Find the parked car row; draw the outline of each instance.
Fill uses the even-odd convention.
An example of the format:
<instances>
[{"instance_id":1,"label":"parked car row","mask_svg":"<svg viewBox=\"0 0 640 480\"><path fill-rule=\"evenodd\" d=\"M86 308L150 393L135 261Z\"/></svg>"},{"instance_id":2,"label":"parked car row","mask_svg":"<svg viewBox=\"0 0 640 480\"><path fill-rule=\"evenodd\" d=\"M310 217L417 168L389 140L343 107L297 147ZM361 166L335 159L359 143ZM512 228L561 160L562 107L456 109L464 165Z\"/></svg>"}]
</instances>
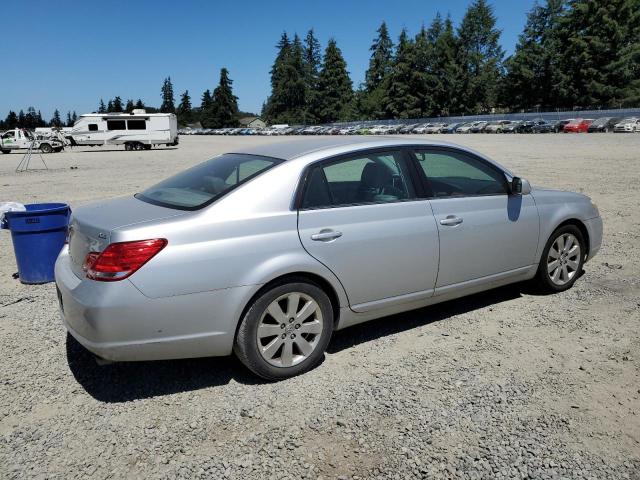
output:
<instances>
[{"instance_id":1,"label":"parked car row","mask_svg":"<svg viewBox=\"0 0 640 480\"><path fill-rule=\"evenodd\" d=\"M250 128L184 129L178 132L183 135L365 135L429 134L454 134L485 133L489 134L508 133L555 133L634 132L640 132L640 118L601 117L597 119L586 119L582 118L566 119L550 122L541 118L532 120L504 120L440 123L389 124L371 125L359 124L347 126L280 126L261 129Z\"/></svg>"}]
</instances>

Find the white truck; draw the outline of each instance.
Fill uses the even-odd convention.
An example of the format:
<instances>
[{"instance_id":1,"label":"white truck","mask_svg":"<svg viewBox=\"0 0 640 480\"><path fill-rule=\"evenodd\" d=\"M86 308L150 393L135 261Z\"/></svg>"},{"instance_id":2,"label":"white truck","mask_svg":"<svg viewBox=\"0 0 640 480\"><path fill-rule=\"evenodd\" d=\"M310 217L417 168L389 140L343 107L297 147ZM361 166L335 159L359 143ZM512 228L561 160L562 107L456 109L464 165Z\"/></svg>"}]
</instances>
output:
<instances>
[{"instance_id":1,"label":"white truck","mask_svg":"<svg viewBox=\"0 0 640 480\"><path fill-rule=\"evenodd\" d=\"M81 115L70 131L66 134L72 145L84 145L88 146L105 145L124 145L125 150L137 150L150 149L155 145L176 146L178 142L177 118L175 114L165 113L148 113L143 109L136 109L129 113L94 113Z\"/></svg>"},{"instance_id":2,"label":"white truck","mask_svg":"<svg viewBox=\"0 0 640 480\"><path fill-rule=\"evenodd\" d=\"M59 152L63 150L64 146L63 142L55 138L37 139L30 131L23 129L13 129L3 132L0 136L0 151L4 154L9 153L13 150L26 150L30 148L34 150L39 150L43 153Z\"/></svg>"}]
</instances>

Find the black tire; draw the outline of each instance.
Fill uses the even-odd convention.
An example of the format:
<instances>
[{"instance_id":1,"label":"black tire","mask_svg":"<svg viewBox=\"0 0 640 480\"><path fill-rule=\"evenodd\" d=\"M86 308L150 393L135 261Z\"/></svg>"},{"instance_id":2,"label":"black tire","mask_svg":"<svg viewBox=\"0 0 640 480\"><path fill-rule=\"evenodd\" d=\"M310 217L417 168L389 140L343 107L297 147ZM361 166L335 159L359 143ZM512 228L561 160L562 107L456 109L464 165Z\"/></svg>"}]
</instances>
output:
<instances>
[{"instance_id":1,"label":"black tire","mask_svg":"<svg viewBox=\"0 0 640 480\"><path fill-rule=\"evenodd\" d=\"M124 145L126 151L130 151L133 150L133 147L131 143L130 142L126 142Z\"/></svg>"},{"instance_id":2,"label":"black tire","mask_svg":"<svg viewBox=\"0 0 640 480\"><path fill-rule=\"evenodd\" d=\"M550 293L561 292L570 289L581 274L586 251L586 245L584 237L582 233L578 227L574 225L565 225L555 230L548 240L543 251L535 278L537 285L544 291ZM557 284L552 280L551 275L548 271L548 261L550 258L550 251L556 240L561 236L567 234L573 235L577 239L580 249L580 253L577 260L578 264L574 274L567 282L562 285Z\"/></svg>"},{"instance_id":3,"label":"black tire","mask_svg":"<svg viewBox=\"0 0 640 480\"><path fill-rule=\"evenodd\" d=\"M42 153L48 154L53 152L53 149L51 145L47 143L44 143L40 145L40 149Z\"/></svg>"},{"instance_id":4,"label":"black tire","mask_svg":"<svg viewBox=\"0 0 640 480\"><path fill-rule=\"evenodd\" d=\"M3 149L1 150L0 150L2 153L3 154L9 154L11 150L9 149Z\"/></svg>"},{"instance_id":5,"label":"black tire","mask_svg":"<svg viewBox=\"0 0 640 480\"><path fill-rule=\"evenodd\" d=\"M321 361L332 336L334 320L333 311L330 299L327 295L319 286L304 279L291 278L285 283L277 284L260 295L254 300L246 312L238 329L234 345L234 352L240 361L251 371L264 379L271 381L276 381L292 377L303 373L317 366ZM263 357L259 350L257 335L258 327L263 314L272 302L286 294L295 292L299 292L312 298L319 306L322 317L322 331L314 350L301 362L289 367L274 366Z\"/></svg>"},{"instance_id":6,"label":"black tire","mask_svg":"<svg viewBox=\"0 0 640 480\"><path fill-rule=\"evenodd\" d=\"M144 144L143 147L146 150L151 150L152 146L149 144Z\"/></svg>"}]
</instances>

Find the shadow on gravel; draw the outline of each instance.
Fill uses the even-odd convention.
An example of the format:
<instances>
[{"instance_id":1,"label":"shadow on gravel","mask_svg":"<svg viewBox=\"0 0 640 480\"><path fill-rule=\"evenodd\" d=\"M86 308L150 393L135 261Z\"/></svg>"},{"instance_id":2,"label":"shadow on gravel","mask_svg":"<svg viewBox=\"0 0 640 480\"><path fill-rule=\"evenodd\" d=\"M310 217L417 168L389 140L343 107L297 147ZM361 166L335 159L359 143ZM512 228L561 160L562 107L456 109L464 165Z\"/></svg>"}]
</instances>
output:
<instances>
[{"instance_id":1,"label":"shadow on gravel","mask_svg":"<svg viewBox=\"0 0 640 480\"><path fill-rule=\"evenodd\" d=\"M146 362L117 363L100 366L92 355L70 335L67 335L66 346L67 360L72 374L89 395L101 402L118 403L223 385L229 383L231 379L244 384L256 384L262 381L253 375L234 357L216 357L193 359Z\"/></svg>"},{"instance_id":2,"label":"shadow on gravel","mask_svg":"<svg viewBox=\"0 0 640 480\"><path fill-rule=\"evenodd\" d=\"M398 333L435 322L441 321L453 316L518 298L524 293L532 295L538 294L535 288L526 283L518 283L441 303L416 310L385 317L360 324L334 333L331 343L327 349L328 353L336 353L355 345L375 340L382 337Z\"/></svg>"},{"instance_id":3,"label":"shadow on gravel","mask_svg":"<svg viewBox=\"0 0 640 480\"><path fill-rule=\"evenodd\" d=\"M238 383L252 385L266 382L251 373L233 356L146 362L117 363L101 366L97 364L94 356L76 341L71 335L67 335L66 350L69 367L75 378L90 396L101 402L116 403L148 398L228 384L232 379ZM460 314L518 298L524 293L531 295L541 294L527 283L520 283L499 288L413 311L373 320L335 333L327 351L333 354L356 345L432 323Z\"/></svg>"}]
</instances>

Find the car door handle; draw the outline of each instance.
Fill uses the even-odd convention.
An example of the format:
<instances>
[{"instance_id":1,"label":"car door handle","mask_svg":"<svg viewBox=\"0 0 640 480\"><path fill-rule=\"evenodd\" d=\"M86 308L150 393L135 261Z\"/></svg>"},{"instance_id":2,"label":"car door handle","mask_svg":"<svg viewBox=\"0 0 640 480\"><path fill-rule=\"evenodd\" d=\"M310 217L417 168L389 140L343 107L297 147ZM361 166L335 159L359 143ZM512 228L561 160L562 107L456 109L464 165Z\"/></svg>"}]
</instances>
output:
<instances>
[{"instance_id":1,"label":"car door handle","mask_svg":"<svg viewBox=\"0 0 640 480\"><path fill-rule=\"evenodd\" d=\"M450 215L445 218L440 220L440 224L446 226L455 226L462 223L463 219L454 215Z\"/></svg>"},{"instance_id":2,"label":"car door handle","mask_svg":"<svg viewBox=\"0 0 640 480\"><path fill-rule=\"evenodd\" d=\"M328 229L324 229L319 232L315 234L311 235L311 240L316 241L324 241L326 242L334 240L342 236L342 232L332 230Z\"/></svg>"}]
</instances>

